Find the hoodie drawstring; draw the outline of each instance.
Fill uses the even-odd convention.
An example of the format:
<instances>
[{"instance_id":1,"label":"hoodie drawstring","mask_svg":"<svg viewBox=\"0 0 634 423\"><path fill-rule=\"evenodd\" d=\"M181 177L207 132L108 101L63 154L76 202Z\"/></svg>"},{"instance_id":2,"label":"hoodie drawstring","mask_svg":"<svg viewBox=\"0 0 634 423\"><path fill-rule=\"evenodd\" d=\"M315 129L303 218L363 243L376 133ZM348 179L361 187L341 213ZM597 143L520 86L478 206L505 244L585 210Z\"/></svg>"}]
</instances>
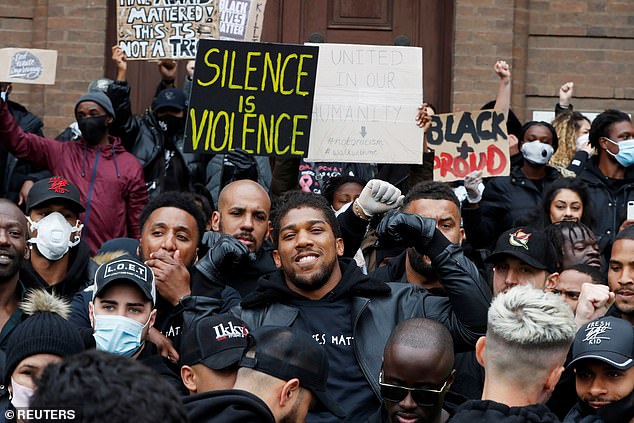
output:
<instances>
[{"instance_id":1,"label":"hoodie drawstring","mask_svg":"<svg viewBox=\"0 0 634 423\"><path fill-rule=\"evenodd\" d=\"M85 146L83 146L83 154L82 167L82 171L81 176L84 177L85 177L85 171L86 155L86 151L87 147Z\"/></svg>"},{"instance_id":2,"label":"hoodie drawstring","mask_svg":"<svg viewBox=\"0 0 634 423\"><path fill-rule=\"evenodd\" d=\"M113 143L112 145L112 149L114 165L115 165L116 173L117 177L120 177L120 175L116 158L116 153L115 148Z\"/></svg>"},{"instance_id":3,"label":"hoodie drawstring","mask_svg":"<svg viewBox=\"0 0 634 423\"><path fill-rule=\"evenodd\" d=\"M96 177L97 167L101 150L97 149L93 170L87 198L85 215L84 220L84 229L88 234L89 211L90 213L91 199L92 195L95 181Z\"/></svg>"}]
</instances>

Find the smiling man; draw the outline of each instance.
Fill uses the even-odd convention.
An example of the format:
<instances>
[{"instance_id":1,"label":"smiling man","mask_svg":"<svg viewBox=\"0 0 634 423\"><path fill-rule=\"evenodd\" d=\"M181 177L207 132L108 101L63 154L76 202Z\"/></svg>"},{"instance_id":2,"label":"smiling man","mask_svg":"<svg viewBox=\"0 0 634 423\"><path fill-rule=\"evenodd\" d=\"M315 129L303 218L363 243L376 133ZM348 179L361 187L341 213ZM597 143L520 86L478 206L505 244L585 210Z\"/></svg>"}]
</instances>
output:
<instances>
[{"instance_id":1,"label":"smiling man","mask_svg":"<svg viewBox=\"0 0 634 423\"><path fill-rule=\"evenodd\" d=\"M572 351L572 360L569 365L575 372L577 394L579 401L566 417L563 423L590 422L617 423L634 421L634 330L629 322L613 317L604 317L588 323L577 331Z\"/></svg>"},{"instance_id":2,"label":"smiling man","mask_svg":"<svg viewBox=\"0 0 634 423\"><path fill-rule=\"evenodd\" d=\"M241 318L252 329L265 325L288 325L309 332L316 341L324 346L331 364L328 380L328 391L356 421L364 421L380 407L380 388L377 377L380 371L384 345L392 330L400 321L416 317L429 317L446 325L453 337L457 349L472 349L476 338L485 330L485 315L489 303L488 290L470 273L470 264L464 261L459 247L449 242L436 226L436 222L413 214L399 213L386 216L377 230L380 236L400 240L404 247L415 245L436 261L447 297L432 296L425 290L411 284L388 283L364 275L351 259L342 258L344 246L338 221L326 200L316 194L295 192L283 197L273 222L274 259L279 270L266 278L262 278L257 291L242 300ZM309 422L337 421L331 413L309 413Z\"/></svg>"}]
</instances>

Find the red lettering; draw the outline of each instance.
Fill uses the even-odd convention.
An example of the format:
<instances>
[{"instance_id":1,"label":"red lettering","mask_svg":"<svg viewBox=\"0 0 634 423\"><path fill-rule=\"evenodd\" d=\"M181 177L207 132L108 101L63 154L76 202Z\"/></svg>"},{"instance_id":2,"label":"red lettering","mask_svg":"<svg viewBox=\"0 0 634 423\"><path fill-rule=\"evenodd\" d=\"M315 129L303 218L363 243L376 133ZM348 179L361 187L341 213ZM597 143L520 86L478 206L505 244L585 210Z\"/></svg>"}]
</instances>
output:
<instances>
[{"instance_id":1,"label":"red lettering","mask_svg":"<svg viewBox=\"0 0 634 423\"><path fill-rule=\"evenodd\" d=\"M507 158L501 149L492 143L487 149L487 172L493 176L501 174L505 168L507 164ZM496 167L496 156L499 163Z\"/></svg>"},{"instance_id":2,"label":"red lettering","mask_svg":"<svg viewBox=\"0 0 634 423\"><path fill-rule=\"evenodd\" d=\"M459 157L454 157L453 168L453 174L457 177L462 178L470 172L469 167L467 161ZM470 157L473 154L469 154Z\"/></svg>"},{"instance_id":3,"label":"red lettering","mask_svg":"<svg viewBox=\"0 0 634 423\"><path fill-rule=\"evenodd\" d=\"M477 157L475 154L469 154L469 163L470 171L479 170L485 169L484 168L487 163L487 157L486 153L483 152L479 154L480 160L476 165L476 161Z\"/></svg>"}]
</instances>

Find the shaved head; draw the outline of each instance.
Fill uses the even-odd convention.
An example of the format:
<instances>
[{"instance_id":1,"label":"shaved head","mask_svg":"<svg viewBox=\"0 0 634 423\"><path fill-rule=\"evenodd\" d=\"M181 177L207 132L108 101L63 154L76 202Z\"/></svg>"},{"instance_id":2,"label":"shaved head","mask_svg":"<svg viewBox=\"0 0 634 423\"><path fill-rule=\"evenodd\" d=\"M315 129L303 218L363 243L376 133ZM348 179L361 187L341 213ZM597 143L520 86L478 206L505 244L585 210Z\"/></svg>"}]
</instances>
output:
<instances>
[{"instance_id":1,"label":"shaved head","mask_svg":"<svg viewBox=\"0 0 634 423\"><path fill-rule=\"evenodd\" d=\"M264 188L258 183L248 179L235 181L225 186L220 192L218 202L218 210L220 210L227 205L227 201L230 201L236 193L255 195L257 198L268 211L270 213L271 202L268 194Z\"/></svg>"}]
</instances>

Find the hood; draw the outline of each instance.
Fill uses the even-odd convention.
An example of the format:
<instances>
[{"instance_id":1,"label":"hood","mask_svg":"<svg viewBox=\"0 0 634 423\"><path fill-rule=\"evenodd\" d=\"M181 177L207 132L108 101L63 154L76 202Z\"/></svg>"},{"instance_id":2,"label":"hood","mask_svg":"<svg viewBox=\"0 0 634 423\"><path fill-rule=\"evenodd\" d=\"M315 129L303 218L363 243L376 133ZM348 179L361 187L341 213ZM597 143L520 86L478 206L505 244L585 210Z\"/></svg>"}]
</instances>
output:
<instances>
[{"instance_id":1,"label":"hood","mask_svg":"<svg viewBox=\"0 0 634 423\"><path fill-rule=\"evenodd\" d=\"M332 299L347 296L370 296L374 297L390 295L391 289L386 283L366 275L358 268L355 261L349 258L340 258L339 263L342 273L342 278L338 285L327 295ZM241 303L241 306L246 309L259 307L278 302L282 302L293 299L302 299L303 297L289 289L285 281L283 271L279 270L259 278L256 291L245 297Z\"/></svg>"},{"instance_id":2,"label":"hood","mask_svg":"<svg viewBox=\"0 0 634 423\"><path fill-rule=\"evenodd\" d=\"M183 402L189 418L191 422L201 423L212 422L255 422L266 423L275 421L273 414L265 403L260 399L251 393L244 391L231 389L206 392L183 398Z\"/></svg>"},{"instance_id":3,"label":"hood","mask_svg":"<svg viewBox=\"0 0 634 423\"><path fill-rule=\"evenodd\" d=\"M86 143L82 136L79 138L78 143L82 145L85 150L90 151L96 151L97 149L101 150L101 155L103 158L110 159L116 154L121 154L126 151L124 147L120 138L108 134L109 144L107 145L92 146Z\"/></svg>"}]
</instances>

